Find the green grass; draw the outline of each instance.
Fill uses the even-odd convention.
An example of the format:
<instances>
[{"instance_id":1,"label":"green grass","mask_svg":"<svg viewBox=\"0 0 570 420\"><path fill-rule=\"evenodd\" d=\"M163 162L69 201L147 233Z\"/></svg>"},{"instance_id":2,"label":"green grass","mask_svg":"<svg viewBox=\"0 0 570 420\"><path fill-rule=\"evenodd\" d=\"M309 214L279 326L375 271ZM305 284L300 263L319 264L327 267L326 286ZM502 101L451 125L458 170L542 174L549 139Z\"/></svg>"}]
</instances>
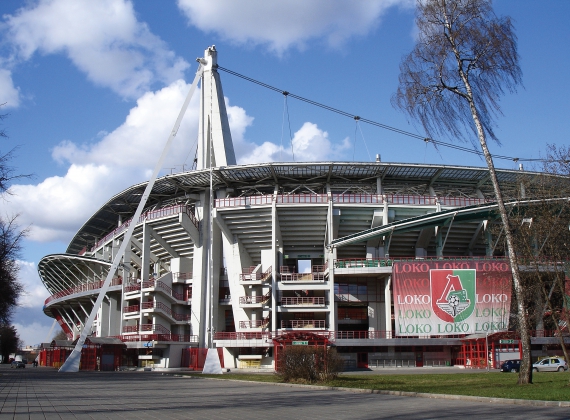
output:
<instances>
[{"instance_id":1,"label":"green grass","mask_svg":"<svg viewBox=\"0 0 570 420\"><path fill-rule=\"evenodd\" d=\"M533 373L533 384L527 385L517 385L518 374L492 372L488 373L427 374L409 375L342 374L337 380L318 384L328 386L367 389L401 391L425 393L462 395L503 398L556 401L570 401L570 372ZM277 375L257 374L235 374L229 373L221 376L221 378L265 382L282 382ZM219 375L203 375L207 377L220 378Z\"/></svg>"}]
</instances>

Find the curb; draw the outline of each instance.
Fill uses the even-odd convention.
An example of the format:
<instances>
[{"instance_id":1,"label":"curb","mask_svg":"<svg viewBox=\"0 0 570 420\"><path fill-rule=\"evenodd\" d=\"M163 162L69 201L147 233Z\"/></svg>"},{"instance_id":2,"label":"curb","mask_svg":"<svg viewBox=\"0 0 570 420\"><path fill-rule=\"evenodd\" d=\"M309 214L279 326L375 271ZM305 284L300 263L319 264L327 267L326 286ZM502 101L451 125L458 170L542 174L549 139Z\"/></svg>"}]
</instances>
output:
<instances>
[{"instance_id":1,"label":"curb","mask_svg":"<svg viewBox=\"0 0 570 420\"><path fill-rule=\"evenodd\" d=\"M236 379L208 378L191 375L195 378L210 380L227 381L268 385L318 390L339 391L363 394L376 394L409 397L437 399L460 400L475 402L494 403L498 404L515 405L545 407L570 407L570 401L555 401L533 400L475 396L468 396L448 394L438 394L400 391L361 389L359 388L337 387L326 386L267 382L249 381ZM186 377L186 375L179 375Z\"/></svg>"}]
</instances>

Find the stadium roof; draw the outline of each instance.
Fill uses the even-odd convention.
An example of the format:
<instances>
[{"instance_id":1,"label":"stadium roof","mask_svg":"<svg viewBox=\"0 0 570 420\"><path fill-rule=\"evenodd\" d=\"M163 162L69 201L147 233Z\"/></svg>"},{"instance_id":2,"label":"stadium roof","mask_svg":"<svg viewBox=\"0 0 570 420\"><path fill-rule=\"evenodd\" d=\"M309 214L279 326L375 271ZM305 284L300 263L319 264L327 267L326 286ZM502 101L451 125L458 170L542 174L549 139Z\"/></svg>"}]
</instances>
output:
<instances>
[{"instance_id":1,"label":"stadium roof","mask_svg":"<svg viewBox=\"0 0 570 420\"><path fill-rule=\"evenodd\" d=\"M258 194L263 190L271 194L275 185L290 191L297 186L305 186L315 191L328 185L339 192L352 188L357 188L361 191L375 192L378 178L381 182L384 192L388 194L422 194L429 195L429 188L433 188L438 195L475 196L481 194L492 199L493 193L487 168L439 165L371 162L300 162L298 163L266 163L213 168L212 175L214 188L230 188L237 192L236 195ZM67 253L77 254L86 246L95 242L117 227L119 216L123 222L132 217L147 183L145 182L130 187L109 199L79 230L68 245ZM159 207L175 203L191 202L195 200L195 194L203 191L210 186L210 169L194 170L160 177L156 182L147 203L147 208ZM523 175L536 178L541 173L512 170L497 170L497 176L504 189L513 191L517 189L517 180Z\"/></svg>"}]
</instances>

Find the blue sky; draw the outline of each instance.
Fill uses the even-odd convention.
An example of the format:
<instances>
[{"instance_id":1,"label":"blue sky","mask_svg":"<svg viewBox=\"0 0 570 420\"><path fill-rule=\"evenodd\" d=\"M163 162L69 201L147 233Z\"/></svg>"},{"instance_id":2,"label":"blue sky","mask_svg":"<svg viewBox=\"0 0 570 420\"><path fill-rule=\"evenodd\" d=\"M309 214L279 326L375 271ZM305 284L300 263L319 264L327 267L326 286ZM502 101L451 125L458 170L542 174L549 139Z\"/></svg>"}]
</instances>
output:
<instances>
[{"instance_id":1,"label":"blue sky","mask_svg":"<svg viewBox=\"0 0 570 420\"><path fill-rule=\"evenodd\" d=\"M47 294L37 277L36 264L46 254L64 252L68 241L81 224L111 196L134 183L147 179L171 128L197 66L195 61L209 45L217 45L219 65L288 91L378 122L423 135L421 128L391 106L390 99L396 90L400 59L413 48L415 35L413 0L290 0L286 1L246 0L180 0L176 1L124 0L1 0L0 5L0 103L7 103L1 110L9 115L2 125L10 137L0 145L0 152L19 145L13 164L22 173L34 173L34 178L18 181L1 205L3 215L19 213L22 226L31 226L21 262L21 279L27 290L14 321L26 345L44 341L52 321L40 311ZM516 94L502 97L503 116L497 119L497 134L503 145L490 144L492 153L534 159L544 154L547 142L568 145L570 128L570 91L566 70L570 67L570 1L499 0L494 3L496 14L512 16L516 30L524 84ZM447 149L434 150L420 141L361 123L358 128L354 121L290 99L288 105L296 160L370 161L379 153L383 161L484 166L484 161L473 155ZM288 127L282 132L284 100L282 95L221 72L238 162L292 161ZM197 101L192 102L163 173L178 171L192 163L197 133ZM515 169L519 165L511 161L496 161L498 167Z\"/></svg>"}]
</instances>

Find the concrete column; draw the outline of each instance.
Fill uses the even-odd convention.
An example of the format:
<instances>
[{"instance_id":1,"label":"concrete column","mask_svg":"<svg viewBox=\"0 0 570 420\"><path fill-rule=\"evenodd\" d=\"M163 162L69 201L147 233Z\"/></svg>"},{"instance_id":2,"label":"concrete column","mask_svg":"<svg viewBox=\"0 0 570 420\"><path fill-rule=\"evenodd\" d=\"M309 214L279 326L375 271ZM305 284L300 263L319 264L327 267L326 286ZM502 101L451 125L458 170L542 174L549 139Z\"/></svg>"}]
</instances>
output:
<instances>
[{"instance_id":1,"label":"concrete column","mask_svg":"<svg viewBox=\"0 0 570 420\"><path fill-rule=\"evenodd\" d=\"M389 222L389 208L386 196L384 196L383 212L382 219L382 225L387 225ZM383 239L379 242L378 253L379 257L386 257L389 253L389 249L386 248L385 239Z\"/></svg>"},{"instance_id":2,"label":"concrete column","mask_svg":"<svg viewBox=\"0 0 570 420\"><path fill-rule=\"evenodd\" d=\"M492 256L493 254L493 237L488 226L485 227L486 247L486 256Z\"/></svg>"},{"instance_id":3,"label":"concrete column","mask_svg":"<svg viewBox=\"0 0 570 420\"><path fill-rule=\"evenodd\" d=\"M329 284L328 292L329 302L328 325L329 330L337 331L337 327L338 327L336 318L337 310L337 306L335 301L334 286L334 261L336 257L336 247L334 248L327 248L325 249L329 272L328 282ZM329 199L329 206L327 216L327 232L328 236L325 240L325 243L329 244L334 238L334 230L333 213L334 215L333 201Z\"/></svg>"},{"instance_id":4,"label":"concrete column","mask_svg":"<svg viewBox=\"0 0 570 420\"><path fill-rule=\"evenodd\" d=\"M443 244L442 231L441 233L442 227L440 226L435 229L437 229L436 238L436 256L439 257L443 257Z\"/></svg>"},{"instance_id":5,"label":"concrete column","mask_svg":"<svg viewBox=\"0 0 570 420\"><path fill-rule=\"evenodd\" d=\"M385 329L388 338L392 332L392 321L391 323L392 316L392 312L391 307L392 303L391 282L391 276L388 276L385 280L385 289L384 293L385 301Z\"/></svg>"},{"instance_id":6,"label":"concrete column","mask_svg":"<svg viewBox=\"0 0 570 420\"><path fill-rule=\"evenodd\" d=\"M272 219L272 252L273 260L271 286L271 307L270 311L271 317L271 331L277 332L278 326L278 308L277 304L278 300L278 283L277 281L280 263L282 263L282 252L278 252L283 248L282 240L278 234L277 218L276 201L277 201L278 185L275 185L272 203L272 211L271 215Z\"/></svg>"},{"instance_id":7,"label":"concrete column","mask_svg":"<svg viewBox=\"0 0 570 420\"><path fill-rule=\"evenodd\" d=\"M142 247L143 247L142 251L142 255L141 262L142 260L141 275L142 281L148 281L150 272L150 262L151 264L150 255L150 241L151 239L150 230L145 220L143 224Z\"/></svg>"},{"instance_id":8,"label":"concrete column","mask_svg":"<svg viewBox=\"0 0 570 420\"><path fill-rule=\"evenodd\" d=\"M200 200L196 205L196 215L200 223L199 227L200 235L200 242L194 244L193 263L193 287L192 310L195 314L192 318L191 324L193 333L199 335L199 347L206 347L207 340L206 333L206 308L209 306L207 302L208 253L209 241L209 191L200 194Z\"/></svg>"},{"instance_id":9,"label":"concrete column","mask_svg":"<svg viewBox=\"0 0 570 420\"><path fill-rule=\"evenodd\" d=\"M379 177L377 179L377 194L383 194L382 179L383 178Z\"/></svg>"}]
</instances>

